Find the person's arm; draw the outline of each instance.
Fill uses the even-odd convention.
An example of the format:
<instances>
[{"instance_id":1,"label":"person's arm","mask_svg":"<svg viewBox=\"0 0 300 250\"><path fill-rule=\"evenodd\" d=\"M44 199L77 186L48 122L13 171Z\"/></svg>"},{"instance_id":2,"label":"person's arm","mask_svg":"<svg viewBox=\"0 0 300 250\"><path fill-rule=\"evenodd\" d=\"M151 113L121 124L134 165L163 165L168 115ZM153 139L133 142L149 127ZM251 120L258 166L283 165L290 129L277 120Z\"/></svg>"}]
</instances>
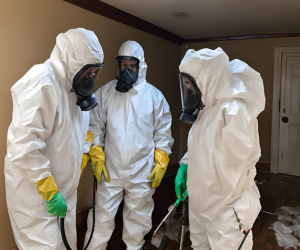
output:
<instances>
[{"instance_id":1,"label":"person's arm","mask_svg":"<svg viewBox=\"0 0 300 250\"><path fill-rule=\"evenodd\" d=\"M98 102L98 104L95 108L90 111L90 115L89 130L93 135L93 138L92 147L99 145L103 148L104 148L105 143L106 125L107 121L107 117L106 115L107 113L105 100L103 94L102 88L98 89L95 94Z\"/></svg>"},{"instance_id":2,"label":"person's arm","mask_svg":"<svg viewBox=\"0 0 300 250\"><path fill-rule=\"evenodd\" d=\"M218 162L219 166L222 170L222 191L224 196L232 197L232 195L241 194L241 192L248 191L249 193L245 195L242 202L239 198L231 204L237 211L246 230L252 227L261 207L258 199L259 193L255 184L254 179L256 172L255 165L261 155L258 131L258 123L256 117L242 100L233 100L224 114L224 126L221 130L221 139L219 144L216 148L216 152L214 153L218 158ZM238 206L241 202L244 204L242 209ZM252 196L255 192L255 196ZM249 194L251 198L249 199Z\"/></svg>"},{"instance_id":3,"label":"person's arm","mask_svg":"<svg viewBox=\"0 0 300 250\"><path fill-rule=\"evenodd\" d=\"M173 146L174 140L171 133L172 118L169 105L168 104L165 98L164 97L158 108L154 113L154 138L155 146L156 150L160 150L167 153L167 155L170 155L172 146Z\"/></svg>"},{"instance_id":4,"label":"person's arm","mask_svg":"<svg viewBox=\"0 0 300 250\"><path fill-rule=\"evenodd\" d=\"M85 168L87 164L90 159L89 153L93 140L93 135L91 131L88 131L87 134L86 140L84 144L84 152L82 158L81 171L81 173L80 178L82 174L84 169Z\"/></svg>"},{"instance_id":5,"label":"person's arm","mask_svg":"<svg viewBox=\"0 0 300 250\"><path fill-rule=\"evenodd\" d=\"M228 109L224 114L224 126L222 129L221 135L224 142L224 146L220 148L219 152L222 157L222 160L226 166L237 167L244 165L245 162L251 160L256 160L260 155L260 148L259 143L257 121L256 117L251 116L246 107L242 101L232 101Z\"/></svg>"},{"instance_id":6,"label":"person's arm","mask_svg":"<svg viewBox=\"0 0 300 250\"><path fill-rule=\"evenodd\" d=\"M55 215L59 214L64 217L67 207L51 174L50 161L43 153L43 149L47 146L45 141L52 135L58 104L55 88L46 76L35 84L24 83L16 85L11 89L12 93L14 107L13 108L13 118L8 135L8 142L7 155L12 163L16 165L22 173L24 177L28 182L35 183L38 191L48 203L54 204L55 209L48 210L49 214ZM58 197L60 204L59 210L51 200Z\"/></svg>"},{"instance_id":7,"label":"person's arm","mask_svg":"<svg viewBox=\"0 0 300 250\"><path fill-rule=\"evenodd\" d=\"M103 149L105 145L106 124L107 120L106 116L107 112L106 107L106 102L104 98L102 88L100 88L96 93L97 100L99 104L92 110L90 112L90 124L89 129L93 135L93 141L89 153L92 163L94 167L94 174L99 184L101 181L101 176L103 172L106 182L109 182L109 176L106 170L105 165L105 155Z\"/></svg>"},{"instance_id":8,"label":"person's arm","mask_svg":"<svg viewBox=\"0 0 300 250\"><path fill-rule=\"evenodd\" d=\"M155 154L155 166L151 174L148 179L154 178L151 184L151 188L155 188L159 186L164 175L167 169L169 161L169 157L167 157L171 154L171 150L174 140L171 134L171 130L172 118L169 105L168 104L164 97L158 107L158 108L154 113L154 130Z\"/></svg>"},{"instance_id":9,"label":"person's arm","mask_svg":"<svg viewBox=\"0 0 300 250\"><path fill-rule=\"evenodd\" d=\"M188 150L183 157L182 157L180 161L180 165L185 164L183 165L188 165Z\"/></svg>"},{"instance_id":10,"label":"person's arm","mask_svg":"<svg viewBox=\"0 0 300 250\"><path fill-rule=\"evenodd\" d=\"M51 175L50 166L50 160L41 152L46 146L45 142L52 133L58 104L55 88L50 84L39 82L35 84L37 85L30 88L25 88L21 91L16 87L12 87L13 107L13 117L8 136L8 143L7 154L12 163L18 166L25 178L30 182L35 183Z\"/></svg>"},{"instance_id":11,"label":"person's arm","mask_svg":"<svg viewBox=\"0 0 300 250\"><path fill-rule=\"evenodd\" d=\"M175 191L177 198L181 198L184 191L187 192L186 189L187 176L188 162L188 151L187 151L180 161L180 166L177 173L175 180Z\"/></svg>"}]
</instances>

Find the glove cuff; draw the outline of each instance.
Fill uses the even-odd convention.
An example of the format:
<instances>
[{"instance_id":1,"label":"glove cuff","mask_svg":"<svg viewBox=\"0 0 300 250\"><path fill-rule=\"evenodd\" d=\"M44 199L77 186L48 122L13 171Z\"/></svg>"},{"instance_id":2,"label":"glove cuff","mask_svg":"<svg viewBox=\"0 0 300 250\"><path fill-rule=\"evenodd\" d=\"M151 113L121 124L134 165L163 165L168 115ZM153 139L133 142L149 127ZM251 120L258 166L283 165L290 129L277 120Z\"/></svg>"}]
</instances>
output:
<instances>
[{"instance_id":1,"label":"glove cuff","mask_svg":"<svg viewBox=\"0 0 300 250\"><path fill-rule=\"evenodd\" d=\"M155 164L160 166L160 168L165 168L166 171L169 162L169 158L166 152L165 152L161 150L155 150L155 154L154 161L155 159Z\"/></svg>"},{"instance_id":2,"label":"glove cuff","mask_svg":"<svg viewBox=\"0 0 300 250\"><path fill-rule=\"evenodd\" d=\"M102 145L96 145L98 146L91 147L89 154L90 158L91 157L93 167L94 165L95 167L98 162L103 162L104 164L105 160L105 155L101 146Z\"/></svg>"},{"instance_id":3,"label":"glove cuff","mask_svg":"<svg viewBox=\"0 0 300 250\"><path fill-rule=\"evenodd\" d=\"M93 141L93 135L91 131L88 131L87 134L86 141L90 143L91 145Z\"/></svg>"},{"instance_id":4,"label":"glove cuff","mask_svg":"<svg viewBox=\"0 0 300 250\"><path fill-rule=\"evenodd\" d=\"M186 172L188 168L188 165L184 164L181 164L179 169L182 171L185 171Z\"/></svg>"},{"instance_id":5,"label":"glove cuff","mask_svg":"<svg viewBox=\"0 0 300 250\"><path fill-rule=\"evenodd\" d=\"M87 162L90 160L90 156L88 154L84 153L82 159L82 161Z\"/></svg>"},{"instance_id":6,"label":"glove cuff","mask_svg":"<svg viewBox=\"0 0 300 250\"><path fill-rule=\"evenodd\" d=\"M49 176L37 182L36 183L38 191L46 201L48 201L52 199L55 194L59 192L59 190L52 175L49 175Z\"/></svg>"}]
</instances>

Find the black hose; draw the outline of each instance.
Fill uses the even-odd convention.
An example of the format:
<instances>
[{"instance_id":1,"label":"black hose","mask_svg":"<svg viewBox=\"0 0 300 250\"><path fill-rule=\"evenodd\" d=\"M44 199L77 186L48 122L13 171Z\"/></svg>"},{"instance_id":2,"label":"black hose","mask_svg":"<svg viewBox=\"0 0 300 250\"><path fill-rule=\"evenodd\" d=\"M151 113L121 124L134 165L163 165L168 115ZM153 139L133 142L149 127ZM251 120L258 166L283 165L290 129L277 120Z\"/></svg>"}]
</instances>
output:
<instances>
[{"instance_id":1,"label":"black hose","mask_svg":"<svg viewBox=\"0 0 300 250\"><path fill-rule=\"evenodd\" d=\"M187 211L188 202L186 198L183 202L182 211L182 228L181 235L180 246L180 250L184 249L183 248L184 239L185 231L185 227L187 223L187 215L188 209Z\"/></svg>"},{"instance_id":2,"label":"black hose","mask_svg":"<svg viewBox=\"0 0 300 250\"><path fill-rule=\"evenodd\" d=\"M93 196L93 224L91 234L86 246L84 249L85 250L87 249L90 243L94 232L95 224L95 192L97 189L97 180L95 176L94 177L94 181Z\"/></svg>"},{"instance_id":3,"label":"black hose","mask_svg":"<svg viewBox=\"0 0 300 250\"><path fill-rule=\"evenodd\" d=\"M61 232L63 242L67 250L72 250L68 243L67 239L66 238L64 224L64 218L60 218Z\"/></svg>"},{"instance_id":4,"label":"black hose","mask_svg":"<svg viewBox=\"0 0 300 250\"><path fill-rule=\"evenodd\" d=\"M160 244L159 249L160 250L164 249L163 248L164 243L168 232L167 229Z\"/></svg>"},{"instance_id":5,"label":"black hose","mask_svg":"<svg viewBox=\"0 0 300 250\"><path fill-rule=\"evenodd\" d=\"M90 243L94 232L95 222L95 195L97 188L97 181L95 175L94 178L93 195L93 222L91 234L86 246L84 249L85 250L87 249ZM61 232L63 242L67 250L72 250L68 243L65 233L64 222L64 218L60 218Z\"/></svg>"},{"instance_id":6,"label":"black hose","mask_svg":"<svg viewBox=\"0 0 300 250\"><path fill-rule=\"evenodd\" d=\"M185 200L183 201L182 212L182 225L185 225L183 226L187 225L187 211L188 213L187 208L187 200Z\"/></svg>"},{"instance_id":7,"label":"black hose","mask_svg":"<svg viewBox=\"0 0 300 250\"><path fill-rule=\"evenodd\" d=\"M242 247L251 229L249 229L246 233L243 239L243 240L240 245L238 249L239 250L241 250Z\"/></svg>"}]
</instances>

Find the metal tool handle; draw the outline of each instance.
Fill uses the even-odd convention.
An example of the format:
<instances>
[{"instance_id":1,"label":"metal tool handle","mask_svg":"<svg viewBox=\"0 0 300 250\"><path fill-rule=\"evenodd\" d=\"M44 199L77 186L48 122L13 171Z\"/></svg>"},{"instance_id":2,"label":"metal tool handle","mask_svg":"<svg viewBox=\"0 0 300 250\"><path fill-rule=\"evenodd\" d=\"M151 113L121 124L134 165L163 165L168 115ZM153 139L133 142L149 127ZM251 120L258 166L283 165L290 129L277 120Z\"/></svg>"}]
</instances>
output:
<instances>
[{"instance_id":1,"label":"metal tool handle","mask_svg":"<svg viewBox=\"0 0 300 250\"><path fill-rule=\"evenodd\" d=\"M187 221L187 200L188 199L184 200L182 210L182 228L181 237L180 246L180 250L183 250L184 236L186 223Z\"/></svg>"},{"instance_id":2,"label":"metal tool handle","mask_svg":"<svg viewBox=\"0 0 300 250\"><path fill-rule=\"evenodd\" d=\"M184 237L185 225L182 225L181 237L180 244L180 250L183 250Z\"/></svg>"},{"instance_id":3,"label":"metal tool handle","mask_svg":"<svg viewBox=\"0 0 300 250\"><path fill-rule=\"evenodd\" d=\"M174 205L172 208L164 218L159 225L155 231L154 231L153 236L154 238L158 230L167 218L171 213L175 207Z\"/></svg>"}]
</instances>

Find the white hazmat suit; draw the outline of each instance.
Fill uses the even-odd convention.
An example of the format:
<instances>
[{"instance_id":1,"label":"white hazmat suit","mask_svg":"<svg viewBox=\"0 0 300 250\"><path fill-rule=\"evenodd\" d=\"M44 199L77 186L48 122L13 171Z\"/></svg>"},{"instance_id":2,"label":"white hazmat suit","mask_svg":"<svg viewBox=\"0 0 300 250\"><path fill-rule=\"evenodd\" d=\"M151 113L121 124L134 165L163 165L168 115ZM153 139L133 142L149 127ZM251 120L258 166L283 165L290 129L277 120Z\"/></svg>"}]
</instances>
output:
<instances>
[{"instance_id":1,"label":"white hazmat suit","mask_svg":"<svg viewBox=\"0 0 300 250\"><path fill-rule=\"evenodd\" d=\"M57 218L49 215L46 208L47 203L38 192L36 183L52 175L68 207L69 211L65 218L65 229L67 238L72 249L76 249L76 212L77 188L79 183L83 150L89 126L89 113L81 111L76 104L77 98L74 92L71 92L73 78L80 69L87 64L98 64L103 62L103 51L95 34L91 31L79 28L70 30L65 33L59 34L50 58L45 63L33 66L11 89L13 101L13 119L8 131L7 154L5 160L5 170L6 194L8 210L17 246L21 250L56 250L65 249L62 241Z\"/></svg>"},{"instance_id":2,"label":"white hazmat suit","mask_svg":"<svg viewBox=\"0 0 300 250\"><path fill-rule=\"evenodd\" d=\"M96 219L94 235L90 245L90 249L105 250L114 228L114 219L120 203L124 199L123 217L124 221L123 238L128 250L140 250L144 242L143 236L149 232L152 226L151 216L154 206L153 199L154 189L150 189L151 180L147 179L154 166L154 151L158 149L170 154L173 141L171 134L171 115L169 105L161 92L145 80L147 66L144 59L144 52L141 46L133 41L128 41L121 46L118 56L131 56L140 60L138 80L127 93L120 93L115 89L117 80L112 80L98 90L95 94L99 104L91 113L90 124L90 131L94 134L93 145L101 145L104 149L106 158L105 165L110 178L110 183L105 182L103 176L97 191L96 204ZM90 210L88 221L88 229L85 240L86 243L91 233L92 223L92 210Z\"/></svg>"},{"instance_id":3,"label":"white hazmat suit","mask_svg":"<svg viewBox=\"0 0 300 250\"><path fill-rule=\"evenodd\" d=\"M254 180L256 173L255 165L260 157L261 153L259 141L257 116L264 110L265 100L263 82L259 73L240 60L230 61L223 49L219 48L215 50L203 49L198 51L188 50L179 67L180 71L191 75L195 80L202 94L202 100L206 107L199 114L189 133L188 146L188 153L182 158L181 164L188 164L188 174L187 187L189 195L189 216L192 247L196 250L236 250L242 242L244 235L241 231L251 229L261 208L259 199L260 195ZM242 249L247 250L252 249L252 235L250 232ZM233 209L233 207L245 228L240 230Z\"/></svg>"}]
</instances>

